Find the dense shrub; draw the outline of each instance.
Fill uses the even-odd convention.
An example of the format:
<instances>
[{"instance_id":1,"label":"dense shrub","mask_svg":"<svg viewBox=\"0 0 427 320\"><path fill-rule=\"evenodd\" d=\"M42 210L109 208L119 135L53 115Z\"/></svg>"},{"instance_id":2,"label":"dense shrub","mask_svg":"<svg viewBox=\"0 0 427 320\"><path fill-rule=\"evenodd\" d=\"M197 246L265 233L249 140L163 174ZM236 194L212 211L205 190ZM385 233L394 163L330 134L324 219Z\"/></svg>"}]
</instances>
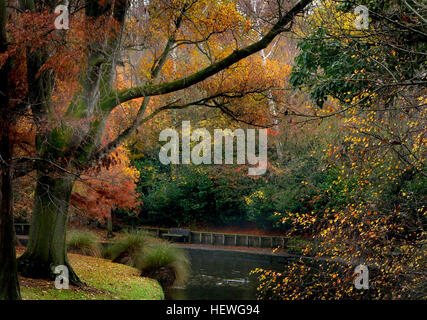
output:
<instances>
[{"instance_id":1,"label":"dense shrub","mask_svg":"<svg viewBox=\"0 0 427 320\"><path fill-rule=\"evenodd\" d=\"M112 245L105 249L103 254L104 258L110 259L114 262L125 264L130 266L134 266L140 254L147 245L152 241L148 234L145 232L138 231L140 232L135 232L127 233L123 234L120 238L114 241Z\"/></svg>"},{"instance_id":2,"label":"dense shrub","mask_svg":"<svg viewBox=\"0 0 427 320\"><path fill-rule=\"evenodd\" d=\"M203 223L212 222L215 210L215 199L214 190L212 182L206 174L200 170L191 170L191 168L182 168L179 175L168 178L164 177L154 186L152 191L142 196L143 205L141 215L149 221L161 221L163 225L188 225L195 221Z\"/></svg>"},{"instance_id":3,"label":"dense shrub","mask_svg":"<svg viewBox=\"0 0 427 320\"><path fill-rule=\"evenodd\" d=\"M262 190L258 190L253 193L248 197L245 198L246 203L247 207L247 217L250 222L255 222L256 226L262 229L270 229L277 224L278 220L276 222L274 219L274 213L276 209L274 204L269 194L266 195Z\"/></svg>"},{"instance_id":4,"label":"dense shrub","mask_svg":"<svg viewBox=\"0 0 427 320\"><path fill-rule=\"evenodd\" d=\"M144 249L141 256L138 259L136 267L141 271L141 275L157 279L164 289L170 288L174 285L181 285L187 280L190 269L190 262L184 250L180 249L165 241L156 241Z\"/></svg>"},{"instance_id":5,"label":"dense shrub","mask_svg":"<svg viewBox=\"0 0 427 320\"><path fill-rule=\"evenodd\" d=\"M87 231L77 230L73 230L68 233L67 239L67 248L68 252L91 256L100 257L101 255L101 248L97 236L93 232Z\"/></svg>"},{"instance_id":6,"label":"dense shrub","mask_svg":"<svg viewBox=\"0 0 427 320\"><path fill-rule=\"evenodd\" d=\"M122 209L117 209L114 214L120 223L133 226L144 225L158 225L166 227L179 226L195 227L202 226L224 226L255 227L266 230L287 230L291 226L282 223L275 212L281 212L282 216L288 213L311 212L322 214L324 207L335 207L348 202L348 196L342 192L343 184L334 184L338 174L337 169L328 167L323 151L331 141L340 141L339 137L331 134L330 126L335 122L330 120L308 132L296 132L282 144L283 157L271 164L275 170L270 170L263 177L251 177L246 174L247 170L235 165L219 166L204 165L200 166L164 166L157 160L155 151L138 158L134 163L139 172L137 191L141 205L139 210L130 212Z\"/></svg>"},{"instance_id":7,"label":"dense shrub","mask_svg":"<svg viewBox=\"0 0 427 320\"><path fill-rule=\"evenodd\" d=\"M140 270L142 276L155 279L161 284L164 289L168 289L174 285L179 285L184 283L188 277L190 268L190 262L185 252L181 249L174 246L166 241L154 238L145 232L134 232L125 234L118 239L109 247L104 252L104 258L110 259L114 262L128 265L136 268Z\"/></svg>"}]
</instances>

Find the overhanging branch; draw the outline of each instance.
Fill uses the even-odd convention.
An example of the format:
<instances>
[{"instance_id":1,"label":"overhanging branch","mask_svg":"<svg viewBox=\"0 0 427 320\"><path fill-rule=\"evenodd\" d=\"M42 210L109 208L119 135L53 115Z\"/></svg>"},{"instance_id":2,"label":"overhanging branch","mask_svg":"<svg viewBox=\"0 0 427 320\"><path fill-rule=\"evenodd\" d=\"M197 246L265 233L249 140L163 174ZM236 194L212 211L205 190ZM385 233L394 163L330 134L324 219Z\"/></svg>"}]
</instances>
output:
<instances>
[{"instance_id":1,"label":"overhanging branch","mask_svg":"<svg viewBox=\"0 0 427 320\"><path fill-rule=\"evenodd\" d=\"M158 84L147 84L142 86L111 92L101 103L101 108L106 112L108 112L120 104L137 98L160 95L166 94L187 88L204 80L227 68L241 60L265 48L274 40L276 36L286 30L285 27L294 20L294 18L306 8L313 0L301 0L280 19L270 30L265 36L258 41L246 47L235 51L225 58L189 76L174 81Z\"/></svg>"}]
</instances>

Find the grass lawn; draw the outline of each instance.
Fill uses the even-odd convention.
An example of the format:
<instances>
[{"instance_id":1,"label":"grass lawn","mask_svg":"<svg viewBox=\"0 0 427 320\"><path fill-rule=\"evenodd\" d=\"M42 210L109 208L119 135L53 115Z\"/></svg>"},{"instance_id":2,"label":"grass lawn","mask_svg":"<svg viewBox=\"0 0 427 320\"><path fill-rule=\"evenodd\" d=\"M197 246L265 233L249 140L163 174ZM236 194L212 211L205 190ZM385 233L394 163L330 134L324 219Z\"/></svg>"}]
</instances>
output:
<instances>
[{"instance_id":1,"label":"grass lawn","mask_svg":"<svg viewBox=\"0 0 427 320\"><path fill-rule=\"evenodd\" d=\"M50 281L20 277L21 291L22 298L28 300L159 300L164 299L164 294L162 289L158 282L152 279L140 277L138 270L125 265L114 263L108 260L74 254L69 254L70 263L82 281L89 286L81 288L70 286L70 290L59 290L55 289L53 281ZM17 255L19 256L24 252L24 248L17 248Z\"/></svg>"}]
</instances>

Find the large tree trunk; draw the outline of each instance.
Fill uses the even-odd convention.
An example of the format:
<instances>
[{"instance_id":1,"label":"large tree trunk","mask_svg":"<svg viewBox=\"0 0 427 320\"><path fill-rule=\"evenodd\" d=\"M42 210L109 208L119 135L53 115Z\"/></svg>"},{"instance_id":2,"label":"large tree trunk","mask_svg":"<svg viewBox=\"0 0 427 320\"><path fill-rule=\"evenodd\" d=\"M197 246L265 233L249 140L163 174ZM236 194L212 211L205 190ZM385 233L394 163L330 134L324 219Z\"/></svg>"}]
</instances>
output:
<instances>
[{"instance_id":1,"label":"large tree trunk","mask_svg":"<svg viewBox=\"0 0 427 320\"><path fill-rule=\"evenodd\" d=\"M64 174L56 176L49 176L39 173L34 199L34 208L31 219L30 236L29 243L26 251L23 256L18 259L19 269L23 276L34 278L55 279L54 268L59 265L64 265L68 267L70 279L70 284L78 285L82 284L69 263L66 250L66 232L70 199L74 182L74 178Z\"/></svg>"},{"instance_id":2,"label":"large tree trunk","mask_svg":"<svg viewBox=\"0 0 427 320\"><path fill-rule=\"evenodd\" d=\"M20 291L17 273L17 269L15 245L15 233L13 221L13 199L11 161L12 155L12 148L10 140L10 128L13 124L13 117L9 108L9 93L8 78L10 62L8 59L3 65L0 70L0 170L0 300L16 300L20 299ZM7 51L6 17L6 1L0 0L0 52L3 53Z\"/></svg>"},{"instance_id":3,"label":"large tree trunk","mask_svg":"<svg viewBox=\"0 0 427 320\"><path fill-rule=\"evenodd\" d=\"M17 274L17 269L15 245L15 235L13 217L13 204L12 181L10 164L11 154L11 148L9 136L7 128L3 128L0 140L1 169L0 186L0 300L16 300L21 299L18 279Z\"/></svg>"}]
</instances>

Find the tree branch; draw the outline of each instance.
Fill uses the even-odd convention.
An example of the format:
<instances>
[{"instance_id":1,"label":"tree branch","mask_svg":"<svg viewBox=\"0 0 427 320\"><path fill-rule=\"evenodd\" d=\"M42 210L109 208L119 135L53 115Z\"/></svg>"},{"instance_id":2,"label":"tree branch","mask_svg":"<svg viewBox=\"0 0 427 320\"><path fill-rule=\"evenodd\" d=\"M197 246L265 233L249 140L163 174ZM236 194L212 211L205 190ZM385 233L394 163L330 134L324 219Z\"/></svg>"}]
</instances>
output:
<instances>
[{"instance_id":1,"label":"tree branch","mask_svg":"<svg viewBox=\"0 0 427 320\"><path fill-rule=\"evenodd\" d=\"M101 103L101 107L104 112L109 112L121 103L138 98L166 94L187 88L206 79L227 68L241 60L267 47L275 38L278 35L286 29L283 28L293 21L295 17L305 9L313 0L301 0L282 17L278 21L262 39L246 47L235 51L225 58L189 76L174 81L158 84L147 84L142 86L126 89L119 91L112 91Z\"/></svg>"}]
</instances>

